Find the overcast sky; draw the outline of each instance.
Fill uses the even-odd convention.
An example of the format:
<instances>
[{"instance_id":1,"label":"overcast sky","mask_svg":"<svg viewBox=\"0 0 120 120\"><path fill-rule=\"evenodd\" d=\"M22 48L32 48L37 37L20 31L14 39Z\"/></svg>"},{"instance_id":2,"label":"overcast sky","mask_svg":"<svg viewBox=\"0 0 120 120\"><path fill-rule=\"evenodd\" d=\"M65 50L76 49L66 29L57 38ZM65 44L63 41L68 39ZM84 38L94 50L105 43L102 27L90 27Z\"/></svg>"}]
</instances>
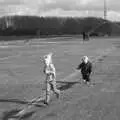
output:
<instances>
[{"instance_id":1,"label":"overcast sky","mask_svg":"<svg viewBox=\"0 0 120 120\"><path fill-rule=\"evenodd\" d=\"M87 17L85 16L103 17L104 0L0 0L0 16L9 15L16 15L14 14L21 15L29 15L46 16L70 16ZM108 8L107 18L110 20L119 20L120 22L120 0L106 0L107 2L107 10Z\"/></svg>"}]
</instances>

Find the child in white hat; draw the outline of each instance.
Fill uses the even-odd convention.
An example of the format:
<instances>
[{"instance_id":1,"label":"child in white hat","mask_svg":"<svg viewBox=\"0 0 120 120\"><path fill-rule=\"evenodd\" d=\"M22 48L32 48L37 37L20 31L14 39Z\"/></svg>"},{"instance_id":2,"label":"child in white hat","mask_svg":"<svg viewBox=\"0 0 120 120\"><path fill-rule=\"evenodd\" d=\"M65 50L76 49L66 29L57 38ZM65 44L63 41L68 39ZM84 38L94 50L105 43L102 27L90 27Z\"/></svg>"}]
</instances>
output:
<instances>
[{"instance_id":1,"label":"child in white hat","mask_svg":"<svg viewBox=\"0 0 120 120\"><path fill-rule=\"evenodd\" d=\"M60 92L56 87L56 71L53 63L52 62L52 53L48 53L50 54L44 56L44 64L45 64L44 68L44 72L46 76L46 94L45 103L48 104L50 100L50 92L53 91L56 95L57 98L59 98Z\"/></svg>"}]
</instances>

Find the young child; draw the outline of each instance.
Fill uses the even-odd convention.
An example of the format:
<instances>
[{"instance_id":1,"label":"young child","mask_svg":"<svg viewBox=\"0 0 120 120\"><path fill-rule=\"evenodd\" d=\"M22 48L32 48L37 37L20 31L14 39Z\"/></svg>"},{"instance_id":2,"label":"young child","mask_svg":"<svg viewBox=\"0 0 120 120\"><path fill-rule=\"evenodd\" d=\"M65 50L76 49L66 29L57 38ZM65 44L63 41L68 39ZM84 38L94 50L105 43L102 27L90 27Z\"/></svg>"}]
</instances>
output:
<instances>
[{"instance_id":1,"label":"young child","mask_svg":"<svg viewBox=\"0 0 120 120\"><path fill-rule=\"evenodd\" d=\"M50 92L53 91L56 95L57 98L59 98L60 92L56 87L56 71L53 63L52 62L52 53L48 53L50 54L44 56L44 62L45 66L44 67L44 71L43 72L45 73L46 77L46 94L45 103L48 104L49 104L50 98Z\"/></svg>"},{"instance_id":2,"label":"young child","mask_svg":"<svg viewBox=\"0 0 120 120\"><path fill-rule=\"evenodd\" d=\"M90 82L90 77L92 70L92 63L90 62L88 57L86 56L85 55L82 59L82 62L78 65L77 69L80 70L81 70L82 77L85 83L89 84Z\"/></svg>"}]
</instances>

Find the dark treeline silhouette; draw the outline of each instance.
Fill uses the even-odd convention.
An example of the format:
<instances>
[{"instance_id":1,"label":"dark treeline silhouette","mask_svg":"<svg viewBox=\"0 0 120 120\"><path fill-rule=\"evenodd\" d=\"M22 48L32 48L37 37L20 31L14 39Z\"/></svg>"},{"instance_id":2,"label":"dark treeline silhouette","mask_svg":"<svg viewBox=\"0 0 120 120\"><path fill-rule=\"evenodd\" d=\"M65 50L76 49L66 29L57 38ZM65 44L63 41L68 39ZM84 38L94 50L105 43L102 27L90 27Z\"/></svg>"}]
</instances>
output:
<instances>
[{"instance_id":1,"label":"dark treeline silhouette","mask_svg":"<svg viewBox=\"0 0 120 120\"><path fill-rule=\"evenodd\" d=\"M69 35L82 34L83 32L88 33L91 35L99 35L95 33L94 34L94 29L95 30L97 26L99 26L108 21L105 20L101 18L87 17L89 18L81 18L75 17L77 18L69 17L46 17L28 16L19 16L15 15L17 16L5 16L0 18L0 35L8 36L12 35L19 36L27 35L40 36L57 35Z\"/></svg>"}]
</instances>

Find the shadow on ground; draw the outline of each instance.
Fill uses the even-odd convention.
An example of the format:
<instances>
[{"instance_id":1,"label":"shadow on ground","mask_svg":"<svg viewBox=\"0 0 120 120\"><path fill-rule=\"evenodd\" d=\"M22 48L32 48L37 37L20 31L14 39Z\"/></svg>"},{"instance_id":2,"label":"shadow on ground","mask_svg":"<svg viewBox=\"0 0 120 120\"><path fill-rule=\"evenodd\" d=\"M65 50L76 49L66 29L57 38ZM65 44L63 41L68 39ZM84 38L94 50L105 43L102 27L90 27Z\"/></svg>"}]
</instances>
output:
<instances>
[{"instance_id":1,"label":"shadow on ground","mask_svg":"<svg viewBox=\"0 0 120 120\"><path fill-rule=\"evenodd\" d=\"M0 102L5 102L9 103L7 102L11 103L24 104L30 104L30 102L24 100L16 99L0 99ZM43 107L43 105L34 105L37 107Z\"/></svg>"},{"instance_id":2,"label":"shadow on ground","mask_svg":"<svg viewBox=\"0 0 120 120\"><path fill-rule=\"evenodd\" d=\"M14 109L10 111L6 111L3 113L2 120L6 120L13 119L14 120L15 118L15 120L28 119L36 112L34 111L32 111L25 114L21 116L15 116L17 113L21 111L21 109Z\"/></svg>"},{"instance_id":3,"label":"shadow on ground","mask_svg":"<svg viewBox=\"0 0 120 120\"><path fill-rule=\"evenodd\" d=\"M30 104L29 105L22 109L18 108L13 109L8 111L9 110L4 111L2 114L2 120L9 120L9 119L13 120L30 119L28 118L32 117L32 115L37 111L33 110L31 111L27 110L21 115L16 116L17 113L18 115L20 111L21 112L23 110L28 108ZM24 101L17 99L0 99L0 102L7 102L21 104L25 104L25 105L29 103L29 102L22 100ZM37 107L44 107L44 105L40 104L37 104L33 106Z\"/></svg>"},{"instance_id":4,"label":"shadow on ground","mask_svg":"<svg viewBox=\"0 0 120 120\"><path fill-rule=\"evenodd\" d=\"M76 84L80 84L80 81L71 82L63 81L57 81L58 84L60 84L58 88L59 90L63 91L71 88ZM24 104L30 104L30 102L25 100L15 99L0 99L0 102L6 103L4 102L11 103ZM42 107L42 105L35 105L38 107Z\"/></svg>"},{"instance_id":5,"label":"shadow on ground","mask_svg":"<svg viewBox=\"0 0 120 120\"><path fill-rule=\"evenodd\" d=\"M22 110L20 109L15 109L8 111L4 111L3 113L2 120L9 120L10 119L19 120L23 119L21 120L25 119L29 119L36 111L34 111L26 112L24 115L20 116L16 116L18 117L14 116ZM80 82L79 81L73 82L61 81L57 81L58 85L59 84L61 85L57 88L62 91L72 88L75 84L80 84ZM29 102L24 100L16 99L0 99L0 102L5 102L3 103L7 102L21 104L29 104ZM37 107L43 107L43 105L34 105Z\"/></svg>"},{"instance_id":6,"label":"shadow on ground","mask_svg":"<svg viewBox=\"0 0 120 120\"><path fill-rule=\"evenodd\" d=\"M76 84L80 84L80 81L72 82L61 81L57 81L57 83L63 84L59 86L61 87L58 87L59 90L63 91L71 88Z\"/></svg>"}]
</instances>

